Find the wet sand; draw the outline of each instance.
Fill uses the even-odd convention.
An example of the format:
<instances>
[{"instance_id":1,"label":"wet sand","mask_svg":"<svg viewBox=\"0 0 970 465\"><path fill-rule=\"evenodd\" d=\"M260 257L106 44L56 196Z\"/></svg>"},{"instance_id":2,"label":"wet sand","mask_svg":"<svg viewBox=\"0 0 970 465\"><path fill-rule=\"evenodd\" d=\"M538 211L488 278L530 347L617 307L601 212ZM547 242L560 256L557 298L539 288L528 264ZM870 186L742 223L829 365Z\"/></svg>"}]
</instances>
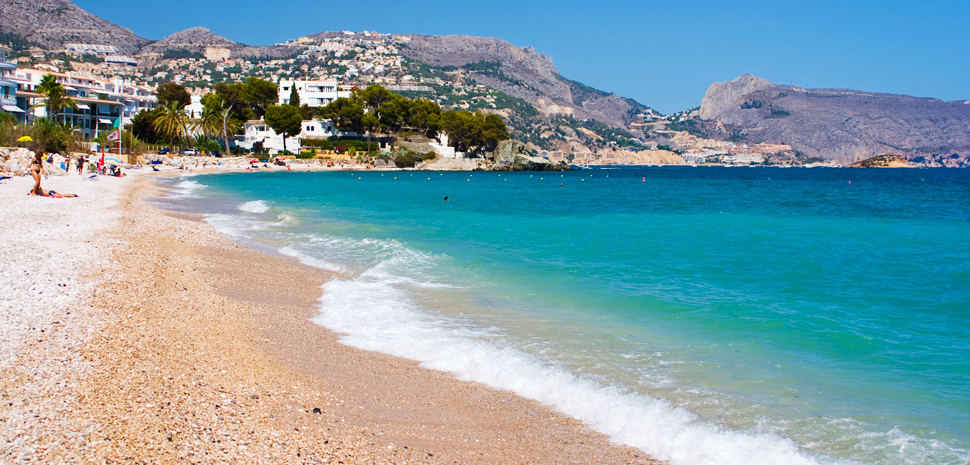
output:
<instances>
[{"instance_id":1,"label":"wet sand","mask_svg":"<svg viewBox=\"0 0 970 465\"><path fill-rule=\"evenodd\" d=\"M97 317L79 346L46 353L41 339L13 368L5 370L4 397L34 413L17 417L34 425L24 443L32 446L31 457L42 462L103 463L655 463L637 449L612 445L605 436L534 401L476 383L460 381L450 374L422 368L415 362L341 345L335 333L308 321L316 313L323 282L340 278L332 273L259 252L228 241L195 216L164 211L150 205L142 196L158 195L154 182L145 177L133 180L118 206L122 218L111 234L118 241L112 265L88 277L102 282L85 311ZM7 443L6 459L18 462ZM0 415L0 421L14 421L10 415ZM56 330L45 337L63 337Z\"/></svg>"}]
</instances>

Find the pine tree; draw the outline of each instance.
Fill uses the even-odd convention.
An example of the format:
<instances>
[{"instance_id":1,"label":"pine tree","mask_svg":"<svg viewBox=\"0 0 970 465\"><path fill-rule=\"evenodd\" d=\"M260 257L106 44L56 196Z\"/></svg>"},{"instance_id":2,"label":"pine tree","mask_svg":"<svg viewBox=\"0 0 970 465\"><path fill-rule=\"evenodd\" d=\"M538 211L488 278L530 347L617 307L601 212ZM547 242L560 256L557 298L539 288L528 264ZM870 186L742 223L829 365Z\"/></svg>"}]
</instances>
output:
<instances>
[{"instance_id":1,"label":"pine tree","mask_svg":"<svg viewBox=\"0 0 970 465\"><path fill-rule=\"evenodd\" d=\"M289 100L289 105L293 106L299 109L301 105L300 102L300 98L295 83L291 88Z\"/></svg>"}]
</instances>

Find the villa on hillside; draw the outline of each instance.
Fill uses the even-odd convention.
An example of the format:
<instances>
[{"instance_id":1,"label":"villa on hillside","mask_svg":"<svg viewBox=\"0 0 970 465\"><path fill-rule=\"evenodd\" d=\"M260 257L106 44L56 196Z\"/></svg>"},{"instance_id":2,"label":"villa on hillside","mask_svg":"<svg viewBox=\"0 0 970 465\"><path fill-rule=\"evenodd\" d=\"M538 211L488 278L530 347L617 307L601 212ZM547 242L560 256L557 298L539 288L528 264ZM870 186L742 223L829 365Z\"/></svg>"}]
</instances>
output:
<instances>
[{"instance_id":1,"label":"villa on hillside","mask_svg":"<svg viewBox=\"0 0 970 465\"><path fill-rule=\"evenodd\" d=\"M275 132L264 120L248 120L243 127L243 134L234 136L232 141L235 146L249 151L260 152L265 150L274 155L284 149L283 137ZM339 133L330 120L305 120L300 134L286 138L286 149L292 152L298 152L303 139L336 137Z\"/></svg>"},{"instance_id":2,"label":"villa on hillside","mask_svg":"<svg viewBox=\"0 0 970 465\"><path fill-rule=\"evenodd\" d=\"M305 104L312 108L325 106L338 98L350 98L351 90L344 90L340 88L336 79L324 80L284 80L279 81L278 85L279 93L279 104L289 104L290 94L293 87L295 87L299 95L301 104Z\"/></svg>"}]
</instances>

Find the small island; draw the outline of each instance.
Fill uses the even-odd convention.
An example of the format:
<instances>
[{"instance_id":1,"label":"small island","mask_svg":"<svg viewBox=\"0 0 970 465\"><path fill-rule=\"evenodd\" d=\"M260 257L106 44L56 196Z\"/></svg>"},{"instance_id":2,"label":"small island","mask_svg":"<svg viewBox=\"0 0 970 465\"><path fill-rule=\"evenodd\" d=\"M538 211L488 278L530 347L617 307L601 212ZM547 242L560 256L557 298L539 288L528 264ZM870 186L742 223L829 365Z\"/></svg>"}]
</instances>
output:
<instances>
[{"instance_id":1,"label":"small island","mask_svg":"<svg viewBox=\"0 0 970 465\"><path fill-rule=\"evenodd\" d=\"M885 154L869 158L849 165L850 168L915 168L908 161L901 157L894 155L889 155Z\"/></svg>"}]
</instances>

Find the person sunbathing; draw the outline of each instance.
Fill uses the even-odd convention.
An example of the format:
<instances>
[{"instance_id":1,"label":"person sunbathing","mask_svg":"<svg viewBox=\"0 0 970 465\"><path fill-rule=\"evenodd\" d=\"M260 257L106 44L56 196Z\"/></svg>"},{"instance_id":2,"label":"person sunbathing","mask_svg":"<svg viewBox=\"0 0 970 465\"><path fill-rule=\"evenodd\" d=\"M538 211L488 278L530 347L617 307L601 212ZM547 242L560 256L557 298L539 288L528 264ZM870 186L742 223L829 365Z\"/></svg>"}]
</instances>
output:
<instances>
[{"instance_id":1,"label":"person sunbathing","mask_svg":"<svg viewBox=\"0 0 970 465\"><path fill-rule=\"evenodd\" d=\"M66 194L58 193L53 190L49 190L40 189L41 194L37 194L33 191L29 191L27 195L37 195L46 197L57 198L76 198L80 195L72 194Z\"/></svg>"}]
</instances>

